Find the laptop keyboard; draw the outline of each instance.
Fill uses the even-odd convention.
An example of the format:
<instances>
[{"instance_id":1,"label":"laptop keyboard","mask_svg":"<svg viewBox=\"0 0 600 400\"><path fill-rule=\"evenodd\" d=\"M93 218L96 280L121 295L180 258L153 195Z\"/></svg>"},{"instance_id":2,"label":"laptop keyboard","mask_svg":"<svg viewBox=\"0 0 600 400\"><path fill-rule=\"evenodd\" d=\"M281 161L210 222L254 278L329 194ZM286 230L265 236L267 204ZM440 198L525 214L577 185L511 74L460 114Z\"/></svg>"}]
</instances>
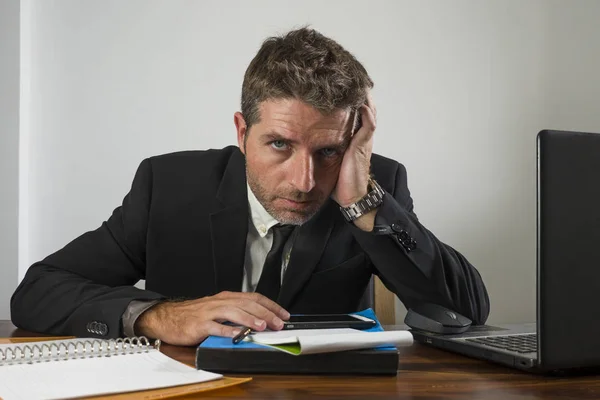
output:
<instances>
[{"instance_id":1,"label":"laptop keyboard","mask_svg":"<svg viewBox=\"0 0 600 400\"><path fill-rule=\"evenodd\" d=\"M507 350L522 353L537 352L537 334L534 333L530 334L507 335L499 336L495 336L476 338L472 338L464 339L467 341Z\"/></svg>"}]
</instances>

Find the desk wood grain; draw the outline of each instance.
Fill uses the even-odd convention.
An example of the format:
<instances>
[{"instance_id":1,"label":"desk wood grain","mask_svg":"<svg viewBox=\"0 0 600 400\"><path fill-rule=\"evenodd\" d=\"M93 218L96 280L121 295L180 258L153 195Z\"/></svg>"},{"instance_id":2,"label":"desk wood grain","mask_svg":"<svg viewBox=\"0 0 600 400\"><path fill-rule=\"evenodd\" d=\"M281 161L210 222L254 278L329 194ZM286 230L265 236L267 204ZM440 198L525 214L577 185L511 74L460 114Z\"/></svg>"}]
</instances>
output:
<instances>
[{"instance_id":1,"label":"desk wood grain","mask_svg":"<svg viewBox=\"0 0 600 400\"><path fill-rule=\"evenodd\" d=\"M201 394L203 398L310 399L316 398L363 399L479 399L487 400L534 399L600 399L600 376L568 377L550 377L534 375L417 344L411 347L401 349L398 375L394 377L320 376L298 376L254 375L251 382L234 387ZM162 352L186 364L194 365L195 348L171 346L164 344L161 348ZM17 329L9 321L0 321L0 337L33 337L42 335ZM201 397L185 396L177 399L192 399Z\"/></svg>"}]
</instances>

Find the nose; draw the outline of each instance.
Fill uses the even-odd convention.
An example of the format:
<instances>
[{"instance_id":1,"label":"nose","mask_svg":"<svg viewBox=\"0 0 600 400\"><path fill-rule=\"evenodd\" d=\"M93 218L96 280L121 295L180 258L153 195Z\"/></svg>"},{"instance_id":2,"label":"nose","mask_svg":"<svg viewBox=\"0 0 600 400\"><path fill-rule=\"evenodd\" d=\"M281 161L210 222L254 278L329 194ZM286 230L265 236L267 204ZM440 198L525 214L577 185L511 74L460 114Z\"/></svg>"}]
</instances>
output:
<instances>
[{"instance_id":1,"label":"nose","mask_svg":"<svg viewBox=\"0 0 600 400\"><path fill-rule=\"evenodd\" d=\"M314 164L312 155L299 153L295 155L293 164L290 172L292 177L291 180L292 185L299 191L306 193L310 192L314 188L316 183L314 177Z\"/></svg>"}]
</instances>

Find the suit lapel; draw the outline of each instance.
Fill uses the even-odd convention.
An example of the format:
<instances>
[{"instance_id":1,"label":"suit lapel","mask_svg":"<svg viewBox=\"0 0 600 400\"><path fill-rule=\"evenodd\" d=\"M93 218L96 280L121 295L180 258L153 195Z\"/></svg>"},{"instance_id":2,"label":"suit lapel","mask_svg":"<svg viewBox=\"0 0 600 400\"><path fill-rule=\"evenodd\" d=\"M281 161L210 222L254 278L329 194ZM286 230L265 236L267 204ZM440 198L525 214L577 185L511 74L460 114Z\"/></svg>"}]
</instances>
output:
<instances>
[{"instance_id":1,"label":"suit lapel","mask_svg":"<svg viewBox=\"0 0 600 400\"><path fill-rule=\"evenodd\" d=\"M298 232L293 244L289 264L285 273L278 301L281 306L285 308L289 307L306 282L309 278L321 257L325 248L334 225L333 217L336 205L332 200L329 200L314 217L303 225L298 228Z\"/></svg>"},{"instance_id":2,"label":"suit lapel","mask_svg":"<svg viewBox=\"0 0 600 400\"><path fill-rule=\"evenodd\" d=\"M226 291L241 291L242 285L245 252L248 224L248 214L247 191L244 158L240 151L236 150L228 163L216 196L222 208L209 215L214 265L217 292Z\"/></svg>"}]
</instances>

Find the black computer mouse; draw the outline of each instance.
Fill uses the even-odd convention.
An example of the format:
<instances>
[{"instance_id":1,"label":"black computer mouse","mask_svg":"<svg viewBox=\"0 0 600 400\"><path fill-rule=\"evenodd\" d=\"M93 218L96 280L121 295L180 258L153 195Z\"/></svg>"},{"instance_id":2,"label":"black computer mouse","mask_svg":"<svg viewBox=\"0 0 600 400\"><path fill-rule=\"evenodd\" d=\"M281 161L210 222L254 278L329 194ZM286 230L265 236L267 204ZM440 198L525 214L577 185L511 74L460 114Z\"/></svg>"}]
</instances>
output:
<instances>
[{"instance_id":1,"label":"black computer mouse","mask_svg":"<svg viewBox=\"0 0 600 400\"><path fill-rule=\"evenodd\" d=\"M409 309L405 318L404 323L414 329L421 330L433 333L444 334L457 334L465 332L471 325L472 321L468 318L444 307L434 304L428 303L424 303L410 308Z\"/></svg>"}]
</instances>

